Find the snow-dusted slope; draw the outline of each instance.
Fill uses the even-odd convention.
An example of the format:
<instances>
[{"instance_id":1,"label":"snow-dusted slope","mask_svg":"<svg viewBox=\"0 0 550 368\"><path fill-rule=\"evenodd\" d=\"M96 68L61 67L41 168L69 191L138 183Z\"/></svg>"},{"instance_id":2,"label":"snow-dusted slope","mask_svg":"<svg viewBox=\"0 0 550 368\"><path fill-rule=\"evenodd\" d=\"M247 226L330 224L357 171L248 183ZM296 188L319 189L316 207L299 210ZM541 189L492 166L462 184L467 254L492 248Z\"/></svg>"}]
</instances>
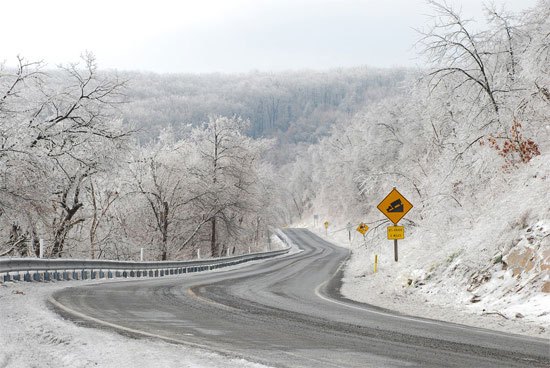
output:
<instances>
[{"instance_id":1,"label":"snow-dusted slope","mask_svg":"<svg viewBox=\"0 0 550 368\"><path fill-rule=\"evenodd\" d=\"M328 237L344 246L351 247L353 253L345 272L343 294L349 298L396 309L407 313L538 336L550 336L550 206L548 201L550 193L550 154L537 157L516 171L495 179L494 183L479 188L476 198L462 203L461 211L464 216L456 216L444 211L423 211L423 218L413 226L406 226L406 239L399 241L399 263L393 261L393 242L386 239L386 227L382 226L370 230L364 243L360 234L354 231L352 245L343 226L331 225ZM380 262L376 275L373 269L374 254L378 254ZM324 229L318 229L319 233L324 234ZM368 219L353 219L357 222ZM381 200L386 193L380 193ZM411 212L423 210L414 208Z\"/></svg>"}]
</instances>

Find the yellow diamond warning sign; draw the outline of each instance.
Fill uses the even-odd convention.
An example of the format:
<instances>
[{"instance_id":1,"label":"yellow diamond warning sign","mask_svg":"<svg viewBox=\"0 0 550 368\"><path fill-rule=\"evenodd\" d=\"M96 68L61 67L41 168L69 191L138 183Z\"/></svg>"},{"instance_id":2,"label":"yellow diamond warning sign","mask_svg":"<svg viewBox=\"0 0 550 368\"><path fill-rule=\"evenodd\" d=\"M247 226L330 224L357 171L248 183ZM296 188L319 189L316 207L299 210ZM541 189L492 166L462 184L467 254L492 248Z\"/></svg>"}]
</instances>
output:
<instances>
[{"instance_id":1,"label":"yellow diamond warning sign","mask_svg":"<svg viewBox=\"0 0 550 368\"><path fill-rule=\"evenodd\" d=\"M398 192L396 188L393 189L380 203L377 207L386 217L396 225L405 215L413 206L405 197Z\"/></svg>"},{"instance_id":2,"label":"yellow diamond warning sign","mask_svg":"<svg viewBox=\"0 0 550 368\"><path fill-rule=\"evenodd\" d=\"M359 232L363 235L368 231L369 227L364 223L360 223L356 230Z\"/></svg>"}]
</instances>

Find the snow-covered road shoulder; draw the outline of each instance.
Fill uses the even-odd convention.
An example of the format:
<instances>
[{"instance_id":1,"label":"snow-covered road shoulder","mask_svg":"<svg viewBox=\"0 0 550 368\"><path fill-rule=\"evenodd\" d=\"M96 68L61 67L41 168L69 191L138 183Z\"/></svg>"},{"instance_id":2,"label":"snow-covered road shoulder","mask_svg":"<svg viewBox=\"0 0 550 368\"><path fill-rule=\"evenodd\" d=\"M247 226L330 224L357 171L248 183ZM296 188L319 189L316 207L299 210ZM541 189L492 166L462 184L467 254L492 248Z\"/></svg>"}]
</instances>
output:
<instances>
[{"instance_id":1,"label":"snow-covered road shoulder","mask_svg":"<svg viewBox=\"0 0 550 368\"><path fill-rule=\"evenodd\" d=\"M483 302L471 303L472 293L462 289L463 285L458 285L455 279L449 278L445 282L445 275L438 276L436 284L431 280L422 281L426 275L418 265L422 264L423 259L411 258L413 253L407 250L405 242L402 247L403 259L396 263L393 259L393 247L365 247L355 234L353 243L349 244L347 231L338 231L325 235L324 229L309 227L319 236L338 245L352 250L351 256L344 268L341 291L343 296L352 300L377 306L409 315L445 321L511 333L544 338L550 338L550 329L549 294L541 293L530 295L527 304L524 297L520 300L515 300L512 293L497 300L497 296L489 297L495 288L489 283L484 285L488 290ZM495 275L494 279L498 284L498 290L502 290L508 276L505 271ZM378 272L374 273L373 264L375 252L379 257ZM501 312L504 305L508 306L505 312Z\"/></svg>"},{"instance_id":2,"label":"snow-covered road shoulder","mask_svg":"<svg viewBox=\"0 0 550 368\"><path fill-rule=\"evenodd\" d=\"M76 281L68 283L12 283L0 284L0 340L3 341L0 351L0 368L31 367L35 366L46 367L179 367L242 367L259 368L264 366L190 347L172 344L152 339L133 339L112 332L79 326L59 316L48 307L48 299L52 293L63 288L81 285L91 285L92 281Z\"/></svg>"}]
</instances>

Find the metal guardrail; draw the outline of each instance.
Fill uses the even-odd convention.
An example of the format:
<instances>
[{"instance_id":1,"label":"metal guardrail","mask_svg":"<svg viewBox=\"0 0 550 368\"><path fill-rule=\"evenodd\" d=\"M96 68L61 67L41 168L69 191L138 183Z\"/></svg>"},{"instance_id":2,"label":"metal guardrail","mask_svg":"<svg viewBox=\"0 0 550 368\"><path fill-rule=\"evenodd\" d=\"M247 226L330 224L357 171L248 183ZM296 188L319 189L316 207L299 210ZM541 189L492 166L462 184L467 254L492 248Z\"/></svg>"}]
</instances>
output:
<instances>
[{"instance_id":1,"label":"metal guardrail","mask_svg":"<svg viewBox=\"0 0 550 368\"><path fill-rule=\"evenodd\" d=\"M0 259L0 282L15 281L57 281L125 277L158 277L211 270L231 266L245 262L273 257L285 254L291 249L290 248L274 251L248 254L231 257L205 259L201 260L145 262L96 260L54 259L18 258ZM283 241L288 245L287 241Z\"/></svg>"}]
</instances>

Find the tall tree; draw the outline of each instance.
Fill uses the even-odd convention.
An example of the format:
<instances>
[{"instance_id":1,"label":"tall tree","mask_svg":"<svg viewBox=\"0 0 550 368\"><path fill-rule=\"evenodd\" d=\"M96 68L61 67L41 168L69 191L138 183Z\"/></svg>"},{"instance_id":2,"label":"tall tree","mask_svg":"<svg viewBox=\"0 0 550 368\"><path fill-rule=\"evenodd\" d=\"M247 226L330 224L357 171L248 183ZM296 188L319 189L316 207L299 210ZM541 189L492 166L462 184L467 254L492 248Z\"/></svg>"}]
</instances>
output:
<instances>
[{"instance_id":1,"label":"tall tree","mask_svg":"<svg viewBox=\"0 0 550 368\"><path fill-rule=\"evenodd\" d=\"M221 223L226 236L236 235L242 227L244 215L254 207L253 202L257 194L253 188L258 179L257 170L261 153L266 149L269 143L264 140L254 140L243 134L249 123L238 117L212 116L204 126L193 130L191 139L198 154L198 159L195 166L191 172L199 181L199 185L205 189L205 194L199 201L204 218L210 222L210 250L212 256L220 256L227 246L226 240L220 245L219 236Z\"/></svg>"}]
</instances>

